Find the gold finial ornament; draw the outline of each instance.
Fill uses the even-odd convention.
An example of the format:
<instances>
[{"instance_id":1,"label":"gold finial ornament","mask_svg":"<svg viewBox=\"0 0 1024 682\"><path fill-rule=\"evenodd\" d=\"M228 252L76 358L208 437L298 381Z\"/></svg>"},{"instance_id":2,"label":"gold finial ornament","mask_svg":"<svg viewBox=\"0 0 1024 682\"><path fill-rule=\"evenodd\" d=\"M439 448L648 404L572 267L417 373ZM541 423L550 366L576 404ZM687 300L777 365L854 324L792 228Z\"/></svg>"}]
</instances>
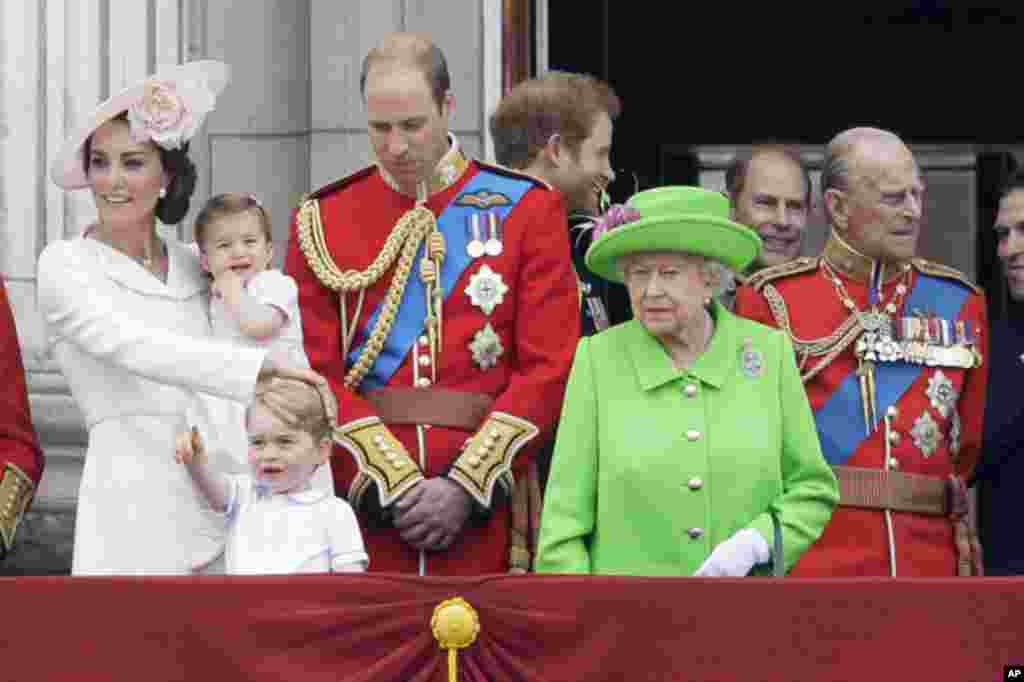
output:
<instances>
[{"instance_id":1,"label":"gold finial ornament","mask_svg":"<svg viewBox=\"0 0 1024 682\"><path fill-rule=\"evenodd\" d=\"M448 682L456 682L458 678L457 667L457 650L471 645L476 639L480 631L479 617L475 609L460 596L442 602L435 608L431 621L432 631L441 648L448 650Z\"/></svg>"}]
</instances>

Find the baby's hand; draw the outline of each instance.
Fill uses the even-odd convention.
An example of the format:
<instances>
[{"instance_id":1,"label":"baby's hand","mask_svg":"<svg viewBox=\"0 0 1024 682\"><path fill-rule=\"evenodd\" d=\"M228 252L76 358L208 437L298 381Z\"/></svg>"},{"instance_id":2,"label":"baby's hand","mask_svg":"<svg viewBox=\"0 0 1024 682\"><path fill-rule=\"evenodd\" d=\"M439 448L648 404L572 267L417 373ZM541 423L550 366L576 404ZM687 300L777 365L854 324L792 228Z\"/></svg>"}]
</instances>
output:
<instances>
[{"instance_id":1,"label":"baby's hand","mask_svg":"<svg viewBox=\"0 0 1024 682\"><path fill-rule=\"evenodd\" d=\"M215 280L212 287L215 296L227 299L233 301L237 301L244 287L243 281L240 275L233 270L227 268L215 276Z\"/></svg>"},{"instance_id":2,"label":"baby's hand","mask_svg":"<svg viewBox=\"0 0 1024 682\"><path fill-rule=\"evenodd\" d=\"M175 456L176 463L184 464L191 464L195 462L201 461L205 454L205 450L198 429L193 426L190 431L181 433L176 437Z\"/></svg>"}]
</instances>

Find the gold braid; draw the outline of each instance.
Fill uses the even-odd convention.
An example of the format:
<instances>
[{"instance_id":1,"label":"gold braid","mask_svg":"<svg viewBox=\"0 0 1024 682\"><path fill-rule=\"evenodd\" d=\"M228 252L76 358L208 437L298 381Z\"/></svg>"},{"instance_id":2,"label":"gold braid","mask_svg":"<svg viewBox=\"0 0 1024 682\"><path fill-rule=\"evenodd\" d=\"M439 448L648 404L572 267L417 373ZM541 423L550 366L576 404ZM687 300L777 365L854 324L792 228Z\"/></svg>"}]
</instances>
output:
<instances>
[{"instance_id":1,"label":"gold braid","mask_svg":"<svg viewBox=\"0 0 1024 682\"><path fill-rule=\"evenodd\" d=\"M863 331L860 320L856 314L852 314L830 336L809 340L799 339L794 334L790 324L787 307L781 295L773 285L765 284L762 291L768 303L773 316L779 326L790 338L795 349L802 357L800 365L802 382L807 383L833 361L832 360L852 344ZM806 372L802 369L810 356L817 357L826 356Z\"/></svg>"},{"instance_id":2,"label":"gold braid","mask_svg":"<svg viewBox=\"0 0 1024 682\"><path fill-rule=\"evenodd\" d=\"M339 293L342 298L349 292L363 290L375 283L397 260L397 265L382 306L381 312L369 338L358 358L346 375L343 383L351 390L356 391L383 348L384 342L391 330L419 247L426 235L432 231L436 224L433 212L421 205L408 211L397 221L380 252L368 268L362 272L353 270L341 271L335 263L328 250L318 204L314 198L303 202L298 215L298 235L300 247L313 273L324 286Z\"/></svg>"}]
</instances>

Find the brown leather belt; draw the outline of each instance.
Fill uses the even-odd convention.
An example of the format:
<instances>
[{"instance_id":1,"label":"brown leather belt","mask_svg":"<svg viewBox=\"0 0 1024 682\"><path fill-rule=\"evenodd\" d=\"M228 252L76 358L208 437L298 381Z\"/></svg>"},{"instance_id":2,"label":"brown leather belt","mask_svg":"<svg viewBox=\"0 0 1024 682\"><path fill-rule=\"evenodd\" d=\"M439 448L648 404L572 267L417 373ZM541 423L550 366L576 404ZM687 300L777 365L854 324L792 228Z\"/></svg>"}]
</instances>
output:
<instances>
[{"instance_id":1,"label":"brown leather belt","mask_svg":"<svg viewBox=\"0 0 1024 682\"><path fill-rule=\"evenodd\" d=\"M366 392L364 396L375 408L378 415L385 424L415 424L448 427L475 432L490 412L494 401L492 397L485 394L434 388L383 388Z\"/></svg>"},{"instance_id":2,"label":"brown leather belt","mask_svg":"<svg viewBox=\"0 0 1024 682\"><path fill-rule=\"evenodd\" d=\"M839 483L840 497L839 505L872 509L884 509L934 515L948 515L950 511L946 479L918 474L845 466L832 466Z\"/></svg>"}]
</instances>

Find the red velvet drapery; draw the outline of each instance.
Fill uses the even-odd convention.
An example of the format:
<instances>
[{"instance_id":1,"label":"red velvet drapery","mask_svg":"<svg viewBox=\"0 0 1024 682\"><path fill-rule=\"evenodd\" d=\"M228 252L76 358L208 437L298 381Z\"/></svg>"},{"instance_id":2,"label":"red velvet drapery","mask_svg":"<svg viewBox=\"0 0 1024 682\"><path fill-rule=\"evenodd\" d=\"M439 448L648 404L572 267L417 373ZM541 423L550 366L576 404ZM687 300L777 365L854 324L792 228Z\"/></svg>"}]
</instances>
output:
<instances>
[{"instance_id":1,"label":"red velvet drapery","mask_svg":"<svg viewBox=\"0 0 1024 682\"><path fill-rule=\"evenodd\" d=\"M0 680L91 680L342 681L422 682L447 679L447 657L434 639L429 623L436 604L459 595L476 608L482 628L476 642L458 654L460 680L660 680L1001 680L1003 665L1024 663L1024 579L697 579L536 576L486 576L468 579L421 578L373 574L353 576L150 578L0 578Z\"/></svg>"}]
</instances>

